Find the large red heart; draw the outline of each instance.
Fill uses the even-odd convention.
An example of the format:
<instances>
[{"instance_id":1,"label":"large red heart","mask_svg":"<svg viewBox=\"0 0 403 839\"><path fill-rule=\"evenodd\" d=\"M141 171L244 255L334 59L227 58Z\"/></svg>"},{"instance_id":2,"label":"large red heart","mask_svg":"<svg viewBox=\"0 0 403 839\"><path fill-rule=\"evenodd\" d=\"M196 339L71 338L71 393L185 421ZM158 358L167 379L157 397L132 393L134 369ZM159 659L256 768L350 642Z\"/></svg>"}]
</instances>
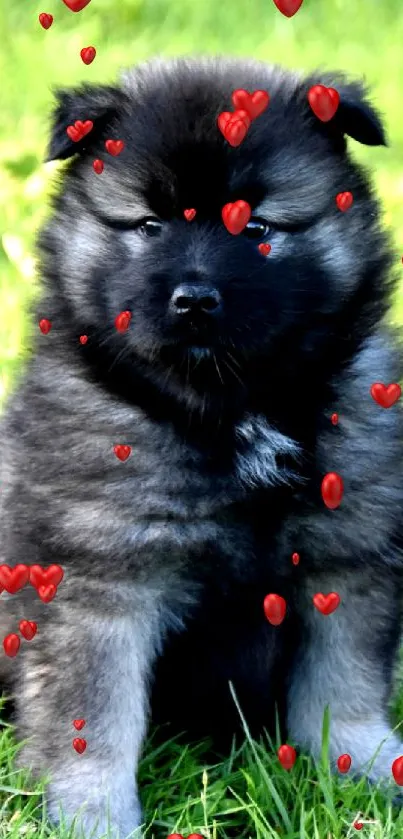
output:
<instances>
[{"instance_id":1,"label":"large red heart","mask_svg":"<svg viewBox=\"0 0 403 839\"><path fill-rule=\"evenodd\" d=\"M308 95L308 100L313 113L323 122L328 122L335 114L339 105L340 99L338 91L333 88L318 84L310 88Z\"/></svg>"},{"instance_id":2,"label":"large red heart","mask_svg":"<svg viewBox=\"0 0 403 839\"><path fill-rule=\"evenodd\" d=\"M243 89L238 89L232 93L232 100L235 107L237 110L243 109L249 116L251 120L256 119L268 106L270 99L269 94L263 90L258 90L251 94L247 91Z\"/></svg>"},{"instance_id":3,"label":"large red heart","mask_svg":"<svg viewBox=\"0 0 403 839\"><path fill-rule=\"evenodd\" d=\"M292 17L298 11L302 4L303 0L274 0L275 5L284 16L288 17Z\"/></svg>"},{"instance_id":4,"label":"large red heart","mask_svg":"<svg viewBox=\"0 0 403 839\"><path fill-rule=\"evenodd\" d=\"M330 472L325 475L322 481L321 488L321 492L323 500L328 509L333 510L340 506L343 496L344 487L342 477L334 472Z\"/></svg>"},{"instance_id":5,"label":"large red heart","mask_svg":"<svg viewBox=\"0 0 403 839\"><path fill-rule=\"evenodd\" d=\"M65 4L70 10L74 12L78 12L85 8L91 1L92 0L62 0Z\"/></svg>"},{"instance_id":6,"label":"large red heart","mask_svg":"<svg viewBox=\"0 0 403 839\"><path fill-rule=\"evenodd\" d=\"M239 235L244 229L250 220L251 214L251 208L249 204L243 200L239 200L232 203L227 203L222 209L222 218L225 226L232 235Z\"/></svg>"},{"instance_id":7,"label":"large red heart","mask_svg":"<svg viewBox=\"0 0 403 839\"><path fill-rule=\"evenodd\" d=\"M294 766L297 756L296 750L292 746L285 744L280 746L277 752L278 758L283 768L289 771Z\"/></svg>"},{"instance_id":8,"label":"large red heart","mask_svg":"<svg viewBox=\"0 0 403 839\"><path fill-rule=\"evenodd\" d=\"M373 384L370 389L371 396L377 404L384 408L389 408L395 404L401 396L402 390L399 384L395 383L387 385L378 382Z\"/></svg>"},{"instance_id":9,"label":"large red heart","mask_svg":"<svg viewBox=\"0 0 403 839\"><path fill-rule=\"evenodd\" d=\"M268 594L265 598L263 604L265 615L270 624L277 626L282 623L285 617L287 605L285 600L282 596L275 594Z\"/></svg>"},{"instance_id":10,"label":"large red heart","mask_svg":"<svg viewBox=\"0 0 403 839\"><path fill-rule=\"evenodd\" d=\"M30 583L38 590L40 586L46 586L51 584L57 587L63 578L64 572L61 566L55 564L45 568L38 565L32 565L30 568Z\"/></svg>"},{"instance_id":11,"label":"large red heart","mask_svg":"<svg viewBox=\"0 0 403 839\"><path fill-rule=\"evenodd\" d=\"M14 567L11 567L7 565L0 565L0 584L9 594L14 594L23 588L30 579L30 572L29 567L23 564L19 564Z\"/></svg>"},{"instance_id":12,"label":"large red heart","mask_svg":"<svg viewBox=\"0 0 403 839\"><path fill-rule=\"evenodd\" d=\"M321 613L325 615L329 615L335 611L338 607L340 605L341 599L339 594L335 592L332 592L325 596L323 593L316 593L313 598L313 602L315 606Z\"/></svg>"}]
</instances>

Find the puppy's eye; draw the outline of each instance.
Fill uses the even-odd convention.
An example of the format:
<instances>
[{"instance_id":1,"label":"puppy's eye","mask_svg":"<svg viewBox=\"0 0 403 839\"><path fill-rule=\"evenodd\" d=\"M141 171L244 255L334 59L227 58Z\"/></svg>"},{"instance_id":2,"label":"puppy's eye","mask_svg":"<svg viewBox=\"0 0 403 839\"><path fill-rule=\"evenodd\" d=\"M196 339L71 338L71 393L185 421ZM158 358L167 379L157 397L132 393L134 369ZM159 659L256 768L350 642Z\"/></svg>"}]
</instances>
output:
<instances>
[{"instance_id":1,"label":"puppy's eye","mask_svg":"<svg viewBox=\"0 0 403 839\"><path fill-rule=\"evenodd\" d=\"M243 235L250 239L257 240L264 238L269 235L270 229L270 225L263 220L258 218L252 217L243 231Z\"/></svg>"},{"instance_id":2,"label":"puppy's eye","mask_svg":"<svg viewBox=\"0 0 403 839\"><path fill-rule=\"evenodd\" d=\"M162 229L162 223L158 219L154 218L146 218L141 221L137 226L138 231L145 236L149 237L153 237L157 236L161 233Z\"/></svg>"}]
</instances>

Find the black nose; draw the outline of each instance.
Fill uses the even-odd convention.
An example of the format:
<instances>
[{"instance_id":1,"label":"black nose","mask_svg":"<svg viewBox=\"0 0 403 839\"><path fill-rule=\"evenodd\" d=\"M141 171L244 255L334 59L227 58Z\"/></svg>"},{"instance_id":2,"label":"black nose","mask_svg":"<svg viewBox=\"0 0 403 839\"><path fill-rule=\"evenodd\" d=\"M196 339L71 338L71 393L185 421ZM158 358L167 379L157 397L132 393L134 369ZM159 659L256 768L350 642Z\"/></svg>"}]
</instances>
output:
<instances>
[{"instance_id":1,"label":"black nose","mask_svg":"<svg viewBox=\"0 0 403 839\"><path fill-rule=\"evenodd\" d=\"M171 303L173 310L176 314L186 314L200 312L204 314L216 314L221 307L221 297L218 291L213 288L183 284L177 287L174 291L171 298Z\"/></svg>"}]
</instances>

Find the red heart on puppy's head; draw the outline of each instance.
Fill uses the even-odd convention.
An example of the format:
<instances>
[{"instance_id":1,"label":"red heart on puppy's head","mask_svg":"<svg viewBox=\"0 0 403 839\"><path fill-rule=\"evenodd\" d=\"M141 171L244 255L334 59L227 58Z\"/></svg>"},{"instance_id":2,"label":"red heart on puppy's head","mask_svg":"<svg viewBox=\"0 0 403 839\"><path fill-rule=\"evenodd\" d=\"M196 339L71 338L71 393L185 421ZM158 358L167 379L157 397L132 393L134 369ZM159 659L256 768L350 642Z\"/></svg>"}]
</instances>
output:
<instances>
[{"instance_id":1,"label":"red heart on puppy's head","mask_svg":"<svg viewBox=\"0 0 403 839\"><path fill-rule=\"evenodd\" d=\"M266 91L258 90L252 94L242 88L233 92L232 99L234 105L236 109L243 109L249 116L251 120L255 119L269 106L270 96Z\"/></svg>"},{"instance_id":2,"label":"red heart on puppy's head","mask_svg":"<svg viewBox=\"0 0 403 839\"><path fill-rule=\"evenodd\" d=\"M118 156L123 150L125 145L122 140L114 140L110 139L105 142L105 147L108 153L114 156Z\"/></svg>"},{"instance_id":3,"label":"red heart on puppy's head","mask_svg":"<svg viewBox=\"0 0 403 839\"><path fill-rule=\"evenodd\" d=\"M384 408L389 408L395 404L401 396L402 390L399 384L393 383L386 386L384 383L375 383L371 386L370 391L371 395L375 402Z\"/></svg>"},{"instance_id":4,"label":"red heart on puppy's head","mask_svg":"<svg viewBox=\"0 0 403 839\"><path fill-rule=\"evenodd\" d=\"M52 584L56 587L63 580L64 572L61 566L54 564L44 568L38 565L32 565L30 568L30 583L37 589L41 586Z\"/></svg>"},{"instance_id":5,"label":"red heart on puppy's head","mask_svg":"<svg viewBox=\"0 0 403 839\"><path fill-rule=\"evenodd\" d=\"M4 564L0 566L0 584L9 594L14 594L21 590L28 582L30 578L30 571L29 567L23 564L19 564L13 567Z\"/></svg>"},{"instance_id":6,"label":"red heart on puppy's head","mask_svg":"<svg viewBox=\"0 0 403 839\"><path fill-rule=\"evenodd\" d=\"M280 625L285 618L287 605L285 600L282 596L275 594L268 594L265 598L263 604L265 616L271 625L276 626Z\"/></svg>"},{"instance_id":7,"label":"red heart on puppy's head","mask_svg":"<svg viewBox=\"0 0 403 839\"><path fill-rule=\"evenodd\" d=\"M333 88L318 84L310 88L308 95L308 102L315 116L323 122L328 122L335 114L339 106L340 98L338 91Z\"/></svg>"},{"instance_id":8,"label":"red heart on puppy's head","mask_svg":"<svg viewBox=\"0 0 403 839\"><path fill-rule=\"evenodd\" d=\"M338 607L340 605L341 599L339 594L335 592L332 592L327 595L322 594L324 593L318 593L313 596L313 602L316 608L324 615L329 615L335 611Z\"/></svg>"},{"instance_id":9,"label":"red heart on puppy's head","mask_svg":"<svg viewBox=\"0 0 403 839\"><path fill-rule=\"evenodd\" d=\"M196 209L192 208L190 209L185 209L184 212L184 216L186 220L190 222L191 221L195 218L196 214Z\"/></svg>"},{"instance_id":10,"label":"red heart on puppy's head","mask_svg":"<svg viewBox=\"0 0 403 839\"><path fill-rule=\"evenodd\" d=\"M36 634L37 630L37 623L33 621L21 620L19 624L19 628L21 633L26 640L32 640Z\"/></svg>"},{"instance_id":11,"label":"red heart on puppy's head","mask_svg":"<svg viewBox=\"0 0 403 839\"><path fill-rule=\"evenodd\" d=\"M233 235L239 235L244 229L250 220L251 214L251 208L249 204L241 199L232 203L227 203L222 209L222 218L225 226L229 233Z\"/></svg>"},{"instance_id":12,"label":"red heart on puppy's head","mask_svg":"<svg viewBox=\"0 0 403 839\"><path fill-rule=\"evenodd\" d=\"M218 126L227 141L234 147L238 147L245 137L250 126L251 120L247 111L243 109L240 109L233 112L222 112L217 119Z\"/></svg>"}]
</instances>

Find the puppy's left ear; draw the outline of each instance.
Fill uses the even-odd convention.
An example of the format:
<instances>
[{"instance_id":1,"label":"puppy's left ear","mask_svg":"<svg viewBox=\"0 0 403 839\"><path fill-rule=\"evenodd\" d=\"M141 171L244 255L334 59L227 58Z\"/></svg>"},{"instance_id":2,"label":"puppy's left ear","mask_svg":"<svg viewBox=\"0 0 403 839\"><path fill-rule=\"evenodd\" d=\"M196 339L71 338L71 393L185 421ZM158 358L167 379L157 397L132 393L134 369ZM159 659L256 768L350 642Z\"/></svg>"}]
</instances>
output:
<instances>
[{"instance_id":1,"label":"puppy's left ear","mask_svg":"<svg viewBox=\"0 0 403 839\"><path fill-rule=\"evenodd\" d=\"M319 79L312 80L312 84L322 84L337 90L340 96L340 102L335 115L329 122L325 124L332 133L346 135L365 145L374 146L388 146L384 127L380 116L368 99L369 94L365 84L358 81L348 81L343 77L332 76L321 73Z\"/></svg>"},{"instance_id":2,"label":"puppy's left ear","mask_svg":"<svg viewBox=\"0 0 403 839\"><path fill-rule=\"evenodd\" d=\"M66 159L76 154L83 154L97 141L102 134L119 115L124 107L127 98L123 91L116 87L84 85L80 88L75 90L61 90L56 93L56 107L53 114L53 124L49 146L45 162ZM93 123L93 129L79 141L75 142L67 135L67 128L78 120L84 122L90 119Z\"/></svg>"}]
</instances>

